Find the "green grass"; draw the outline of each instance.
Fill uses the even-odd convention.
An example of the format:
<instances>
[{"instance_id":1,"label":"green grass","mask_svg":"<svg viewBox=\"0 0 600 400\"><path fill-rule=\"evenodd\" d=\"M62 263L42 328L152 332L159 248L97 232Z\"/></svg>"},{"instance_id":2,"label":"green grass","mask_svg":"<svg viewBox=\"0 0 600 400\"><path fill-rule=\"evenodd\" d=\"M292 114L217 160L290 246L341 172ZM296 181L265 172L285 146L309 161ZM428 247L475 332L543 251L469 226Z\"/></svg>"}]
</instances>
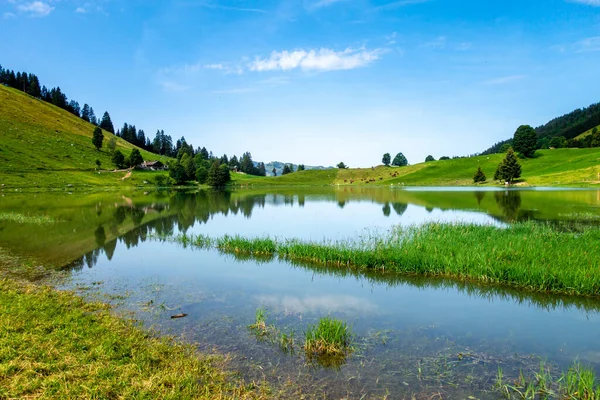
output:
<instances>
[{"instance_id":1,"label":"green grass","mask_svg":"<svg viewBox=\"0 0 600 400\"><path fill-rule=\"evenodd\" d=\"M22 224L33 224L37 225L52 224L58 222L53 218L46 215L26 215L18 213L12 212L0 212L0 222L12 222Z\"/></svg>"},{"instance_id":2,"label":"green grass","mask_svg":"<svg viewBox=\"0 0 600 400\"><path fill-rule=\"evenodd\" d=\"M495 384L495 388L507 399L563 399L596 400L600 399L600 383L593 369L585 366L576 361L572 365L565 374L564 371L560 376L555 379L550 372L550 368L546 366L542 361L538 371L533 371L532 375L526 376L521 370L518 376L513 379L506 379L501 367L499 366Z\"/></svg>"},{"instance_id":3,"label":"green grass","mask_svg":"<svg viewBox=\"0 0 600 400\"><path fill-rule=\"evenodd\" d=\"M583 139L589 135L593 133L592 132L594 128L592 128L584 132L576 137L574 138L578 140L579 140ZM599 125L595 127L596 129L600 130L600 125Z\"/></svg>"},{"instance_id":4,"label":"green grass","mask_svg":"<svg viewBox=\"0 0 600 400\"><path fill-rule=\"evenodd\" d=\"M192 346L182 345L168 338L153 338L131 323L112 316L105 305L98 303L87 303L74 294L4 279L0 281L0 398L159 398L163 399L242 398L266 397L254 390L253 385L247 385L225 372L223 359L199 355Z\"/></svg>"},{"instance_id":5,"label":"green grass","mask_svg":"<svg viewBox=\"0 0 600 400\"><path fill-rule=\"evenodd\" d=\"M495 185L492 179L497 166L503 160L504 154L494 154L492 155L420 163L404 167L391 167L379 166L371 168L333 169L322 171L304 171L277 177L252 177L245 175L233 174L232 185L244 187L257 186L299 186L342 185L353 186L376 185L420 186L463 186L474 185L472 178L478 167L481 167L487 178L485 185ZM523 172L521 178L517 181L517 185L549 186L600 186L600 147L590 149L571 149L537 150L535 158L520 160Z\"/></svg>"},{"instance_id":6,"label":"green grass","mask_svg":"<svg viewBox=\"0 0 600 400\"><path fill-rule=\"evenodd\" d=\"M309 325L306 331L304 348L307 353L321 355L342 355L347 353L351 348L351 333L346 323L341 320L328 317L322 317L316 325Z\"/></svg>"},{"instance_id":7,"label":"green grass","mask_svg":"<svg viewBox=\"0 0 600 400\"><path fill-rule=\"evenodd\" d=\"M0 85L0 183L3 189L26 188L45 189L49 188L112 187L125 187L141 185L154 173L147 173L137 181L135 177L141 173L134 171L132 177L122 180L126 173L102 172L96 171L96 159L101 161L101 169L114 170L110 152L105 146L113 135L104 131L104 147L98 152L91 142L94 126L71 114L64 110L15 90ZM117 149L128 155L135 146L117 137ZM167 159L141 149L141 154L145 160L159 159L164 163Z\"/></svg>"},{"instance_id":8,"label":"green grass","mask_svg":"<svg viewBox=\"0 0 600 400\"><path fill-rule=\"evenodd\" d=\"M213 246L224 252L239 254L277 255L281 258L293 261L342 268L385 271L413 275L444 277L464 281L506 285L531 291L571 295L598 296L600 292L600 245L600 229L583 227L574 231L560 230L546 224L527 222L515 224L505 228L465 224L446 224L436 223L420 226L400 227L393 230L388 234L362 238L356 241L308 242L297 240L280 241L268 238L250 239L237 236L226 236L214 239L203 236L199 239L203 247ZM193 237L180 236L171 238L176 241L192 244L197 240Z\"/></svg>"}]
</instances>

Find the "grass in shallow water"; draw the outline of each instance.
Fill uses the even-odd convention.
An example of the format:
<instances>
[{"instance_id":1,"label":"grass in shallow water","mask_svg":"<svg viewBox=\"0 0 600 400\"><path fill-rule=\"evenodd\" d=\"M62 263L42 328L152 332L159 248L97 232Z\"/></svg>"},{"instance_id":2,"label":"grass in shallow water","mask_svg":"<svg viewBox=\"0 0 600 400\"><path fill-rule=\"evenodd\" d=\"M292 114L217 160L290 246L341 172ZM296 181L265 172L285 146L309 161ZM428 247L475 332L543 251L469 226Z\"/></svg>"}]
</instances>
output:
<instances>
[{"instance_id":1,"label":"grass in shallow water","mask_svg":"<svg viewBox=\"0 0 600 400\"><path fill-rule=\"evenodd\" d=\"M420 226L398 227L384 235L375 235L351 241L312 242L297 240L277 240L269 238L246 238L238 236L225 236L215 239L205 236L176 236L168 238L174 241L204 248L216 248L226 253L265 257L271 255L277 255L282 259L341 268L350 268L368 270L380 270L412 275L435 276L475 282L507 285L528 290L572 295L599 296L600 289L600 229L593 227L584 227L568 231L545 224L526 222L503 227L462 224L434 223Z\"/></svg>"},{"instance_id":2,"label":"grass in shallow water","mask_svg":"<svg viewBox=\"0 0 600 400\"><path fill-rule=\"evenodd\" d=\"M250 398L263 397L250 385L244 385L224 371L222 360L214 357L201 356L190 346L182 345L167 338L154 338L130 323L111 315L106 305L86 302L74 294L5 279L0 281L0 398L156 398L169 399L220 398L224 397Z\"/></svg>"}]
</instances>

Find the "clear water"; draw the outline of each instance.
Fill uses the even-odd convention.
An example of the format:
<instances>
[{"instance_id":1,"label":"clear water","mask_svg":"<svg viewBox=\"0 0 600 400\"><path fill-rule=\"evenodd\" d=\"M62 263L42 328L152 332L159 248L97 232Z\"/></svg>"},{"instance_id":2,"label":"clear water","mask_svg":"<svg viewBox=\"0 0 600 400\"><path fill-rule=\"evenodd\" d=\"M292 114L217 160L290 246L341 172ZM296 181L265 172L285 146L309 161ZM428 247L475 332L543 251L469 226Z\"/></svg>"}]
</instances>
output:
<instances>
[{"instance_id":1,"label":"clear water","mask_svg":"<svg viewBox=\"0 0 600 400\"><path fill-rule=\"evenodd\" d=\"M231 354L232 367L248 379L266 379L275 389L290 390L284 383L289 378L307 394L335 398L403 397L429 398L438 393L445 398L497 398L500 394L491 390L499 365L508 376L538 368L541 357L560 370L577 358L600 370L600 301L596 299L552 296L446 281L376 273L364 274L271 260L243 260L214 251L192 249L148 238L150 233L181 232L224 235L292 237L313 240L346 238L386 230L397 224L419 224L430 221L463 221L485 224L506 224L523 219L569 222L595 225L600 219L600 192L587 190L474 192L469 190L438 190L342 189L322 188L301 192L296 190L261 193L142 194L89 196L64 194L53 198L3 198L0 210L26 216L47 215L58 221L47 225L0 220L0 245L73 270L71 282L66 286L108 300L160 332L181 335L204 350ZM327 315L345 319L355 335L355 351L334 367L308 360L301 349L303 334L308 325ZM294 354L281 350L276 342L256 336L247 326L253 323L255 310L260 307L267 308L267 323L288 334L294 332L296 339ZM189 316L171 320L172 315L183 312ZM37 245L23 238L38 237Z\"/></svg>"}]
</instances>

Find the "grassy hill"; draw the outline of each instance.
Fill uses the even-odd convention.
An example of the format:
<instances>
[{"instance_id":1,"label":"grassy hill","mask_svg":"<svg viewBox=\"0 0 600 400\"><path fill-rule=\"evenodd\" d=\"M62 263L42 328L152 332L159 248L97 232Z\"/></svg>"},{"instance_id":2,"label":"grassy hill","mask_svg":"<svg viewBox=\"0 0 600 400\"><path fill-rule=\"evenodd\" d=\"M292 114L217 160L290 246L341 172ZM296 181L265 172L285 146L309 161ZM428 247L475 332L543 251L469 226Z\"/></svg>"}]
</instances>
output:
<instances>
[{"instance_id":1,"label":"grassy hill","mask_svg":"<svg viewBox=\"0 0 600 400\"><path fill-rule=\"evenodd\" d=\"M53 188L99 186L133 186L142 185L148 178L149 173L134 171L132 175L124 180L126 172L96 172L96 159L100 160L102 169L114 169L111 159L111 153L104 147L98 152L91 143L94 126L60 108L14 89L0 86L0 183L5 188ZM127 155L135 146L117 137L117 148ZM160 159L165 162L165 158L140 149L144 160ZM104 146L113 135L104 131Z\"/></svg>"},{"instance_id":2,"label":"grassy hill","mask_svg":"<svg viewBox=\"0 0 600 400\"><path fill-rule=\"evenodd\" d=\"M575 139L580 140L581 140L590 135L591 135L594 128L590 128L590 129L577 136ZM600 130L600 125L599 125L595 127L596 129Z\"/></svg>"},{"instance_id":3,"label":"grassy hill","mask_svg":"<svg viewBox=\"0 0 600 400\"><path fill-rule=\"evenodd\" d=\"M235 186L305 186L314 185L385 185L428 186L473 185L472 177L479 165L489 180L484 184L493 185L492 179L497 166L503 158L505 154L490 155L422 163L403 167L390 167L380 166L373 168L340 169L321 171L303 171L277 177L255 177L233 173L232 181ZM589 148L587 149L570 149L540 150L536 152L536 158L521 160L522 168L522 178L516 182L520 185L547 186L600 186L600 148Z\"/></svg>"}]
</instances>

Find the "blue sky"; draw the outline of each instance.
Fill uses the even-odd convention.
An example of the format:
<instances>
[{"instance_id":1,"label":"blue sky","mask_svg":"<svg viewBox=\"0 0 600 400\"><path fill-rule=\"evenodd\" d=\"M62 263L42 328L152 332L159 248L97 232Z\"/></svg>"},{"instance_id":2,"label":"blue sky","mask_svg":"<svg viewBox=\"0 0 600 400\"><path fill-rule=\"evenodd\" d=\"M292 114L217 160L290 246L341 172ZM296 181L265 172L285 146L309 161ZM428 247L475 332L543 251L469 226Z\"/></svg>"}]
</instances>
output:
<instances>
[{"instance_id":1,"label":"blue sky","mask_svg":"<svg viewBox=\"0 0 600 400\"><path fill-rule=\"evenodd\" d=\"M574 109L600 101L600 0L489 1L425 0L318 0L216 1L0 0L0 62L4 67L36 73L47 87L59 85L69 97L93 106L98 116L108 109L116 128L128 121L152 136L161 128L175 139L182 137L217 154L239 155L248 150L258 162L275 160L313 165L334 165L340 161L357 168L380 164L383 152L403 152L411 164L422 162L429 153L435 157L472 154L512 135L519 124L539 125Z\"/></svg>"}]
</instances>

